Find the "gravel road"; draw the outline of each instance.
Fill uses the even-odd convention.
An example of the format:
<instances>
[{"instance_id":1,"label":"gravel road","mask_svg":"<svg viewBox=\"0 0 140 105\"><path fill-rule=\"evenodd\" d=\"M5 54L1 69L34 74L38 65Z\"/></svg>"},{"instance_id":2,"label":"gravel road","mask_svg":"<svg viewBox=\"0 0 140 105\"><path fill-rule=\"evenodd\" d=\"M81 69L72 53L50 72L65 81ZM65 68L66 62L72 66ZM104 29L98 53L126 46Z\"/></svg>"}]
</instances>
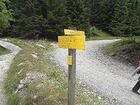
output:
<instances>
[{"instance_id":1,"label":"gravel road","mask_svg":"<svg viewBox=\"0 0 140 105\"><path fill-rule=\"evenodd\" d=\"M15 56L20 50L20 48L10 43L0 40L0 46L2 46L10 50L10 52L11 53L0 56L0 105L6 105L6 99L4 94L3 83L6 76L6 73L9 68L12 61Z\"/></svg>"},{"instance_id":2,"label":"gravel road","mask_svg":"<svg viewBox=\"0 0 140 105\"><path fill-rule=\"evenodd\" d=\"M101 49L102 47L115 41L117 40L101 40L99 41L87 41L86 43L86 47L85 51L79 50L77 50L77 67L76 74L77 80L86 85L91 89L94 91L98 92L98 93L107 98L111 101L112 105L140 105L140 95L134 94L131 90L135 83L136 83L137 79L132 77L131 76L134 71L135 68L132 67L121 63L113 59L109 56L103 54ZM63 49L57 48L57 45L55 45L55 50L53 54L54 58L60 67L67 72L67 54L68 50L67 49Z\"/></svg>"}]
</instances>

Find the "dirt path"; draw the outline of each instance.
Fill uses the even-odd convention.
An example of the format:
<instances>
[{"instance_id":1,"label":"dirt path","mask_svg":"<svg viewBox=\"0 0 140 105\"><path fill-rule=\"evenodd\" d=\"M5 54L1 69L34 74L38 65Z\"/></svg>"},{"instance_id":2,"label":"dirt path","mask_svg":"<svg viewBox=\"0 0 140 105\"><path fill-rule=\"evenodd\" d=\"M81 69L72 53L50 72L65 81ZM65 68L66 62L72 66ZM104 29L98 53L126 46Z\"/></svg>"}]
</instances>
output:
<instances>
[{"instance_id":1,"label":"dirt path","mask_svg":"<svg viewBox=\"0 0 140 105\"><path fill-rule=\"evenodd\" d=\"M140 105L140 95L134 94L131 90L131 89L134 85L136 81L136 77L134 78L131 77L131 75L134 70L134 68L130 66L123 64L115 60L108 56L103 54L101 48L102 47L115 41L117 40L103 40L101 41L87 41L86 44L86 50L84 51L77 51L77 79L81 81L81 82L85 84L90 88L97 92L110 99L111 102L116 105ZM54 57L57 63L67 72L67 53L68 51L64 49L56 48L55 52L54 53Z\"/></svg>"},{"instance_id":2,"label":"dirt path","mask_svg":"<svg viewBox=\"0 0 140 105\"><path fill-rule=\"evenodd\" d=\"M10 43L0 40L0 45L10 50L10 53L5 55L0 56L0 105L6 105L6 99L4 94L3 83L6 76L6 73L9 68L12 61L15 56L20 50L20 48Z\"/></svg>"}]
</instances>

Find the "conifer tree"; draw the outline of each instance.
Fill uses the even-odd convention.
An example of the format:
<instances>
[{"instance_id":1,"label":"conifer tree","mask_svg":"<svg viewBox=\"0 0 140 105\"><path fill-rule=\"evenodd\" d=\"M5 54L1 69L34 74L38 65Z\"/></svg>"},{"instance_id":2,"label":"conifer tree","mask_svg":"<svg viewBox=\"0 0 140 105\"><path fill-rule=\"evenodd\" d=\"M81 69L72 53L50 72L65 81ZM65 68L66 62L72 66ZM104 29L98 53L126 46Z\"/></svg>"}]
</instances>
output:
<instances>
[{"instance_id":1,"label":"conifer tree","mask_svg":"<svg viewBox=\"0 0 140 105\"><path fill-rule=\"evenodd\" d=\"M126 22L128 15L128 7L127 9L128 0L122 0L124 1L120 0L116 0L114 7L113 15L111 21L110 26L110 30L112 33L112 34L120 36L120 35L124 35L124 30L126 26L125 22Z\"/></svg>"},{"instance_id":2,"label":"conifer tree","mask_svg":"<svg viewBox=\"0 0 140 105\"><path fill-rule=\"evenodd\" d=\"M89 9L86 4L88 2L85 0L67 0L66 5L66 10L69 24L68 22L68 26L80 28L78 29L83 30L87 32L88 34L89 28Z\"/></svg>"},{"instance_id":3,"label":"conifer tree","mask_svg":"<svg viewBox=\"0 0 140 105\"><path fill-rule=\"evenodd\" d=\"M14 17L15 21L13 23L12 21L12 26L10 29L10 33L11 31L12 35L17 36L31 38L37 38L46 37L50 37L50 38L55 36L56 39L57 35L61 35L64 28L68 24L64 23L66 22L65 16L66 18L65 13L64 0L25 0L12 0L10 7L11 8L14 10Z\"/></svg>"},{"instance_id":4,"label":"conifer tree","mask_svg":"<svg viewBox=\"0 0 140 105\"><path fill-rule=\"evenodd\" d=\"M86 31L86 33L89 33L89 29L91 26L95 26L101 30L112 33L114 35L128 35L132 34L139 35L140 33L140 0L9 0L12 2L8 3L8 8L7 10L7 0L0 0L0 30L3 30L11 24L10 28L6 29L6 33L11 34L15 36L25 37L26 36L31 38L42 37L51 37L55 36L56 37L59 35L63 34L63 29L65 28L72 27L76 27L80 30ZM8 10L9 9L13 10L12 15L13 13L13 21L9 23L11 19L11 14Z\"/></svg>"},{"instance_id":5,"label":"conifer tree","mask_svg":"<svg viewBox=\"0 0 140 105\"><path fill-rule=\"evenodd\" d=\"M112 6L114 1L110 0L90 0L91 8L91 14L90 21L93 26L95 25L96 26L101 29L105 31L108 31L110 21L112 14L112 10L113 6Z\"/></svg>"},{"instance_id":6,"label":"conifer tree","mask_svg":"<svg viewBox=\"0 0 140 105\"><path fill-rule=\"evenodd\" d=\"M139 13L140 8L140 4L139 0L129 0L128 8L129 12L128 17L126 22L127 26L126 27L125 34L129 34L127 35L132 34L136 35L140 34L140 11Z\"/></svg>"},{"instance_id":7,"label":"conifer tree","mask_svg":"<svg viewBox=\"0 0 140 105\"><path fill-rule=\"evenodd\" d=\"M8 0L0 0L0 32L1 32L9 26L10 26L10 22L9 22L12 18L11 12L8 10L6 5L7 1Z\"/></svg>"}]
</instances>

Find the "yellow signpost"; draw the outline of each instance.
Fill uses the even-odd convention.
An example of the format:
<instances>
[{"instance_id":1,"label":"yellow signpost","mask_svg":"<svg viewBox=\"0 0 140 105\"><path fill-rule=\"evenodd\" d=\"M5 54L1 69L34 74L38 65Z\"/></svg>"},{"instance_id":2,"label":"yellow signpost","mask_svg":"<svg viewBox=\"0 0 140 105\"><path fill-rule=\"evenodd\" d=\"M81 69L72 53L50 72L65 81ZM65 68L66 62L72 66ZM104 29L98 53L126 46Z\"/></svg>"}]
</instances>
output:
<instances>
[{"instance_id":1,"label":"yellow signpost","mask_svg":"<svg viewBox=\"0 0 140 105\"><path fill-rule=\"evenodd\" d=\"M72 56L68 56L67 60L68 58L68 65L72 65Z\"/></svg>"},{"instance_id":2,"label":"yellow signpost","mask_svg":"<svg viewBox=\"0 0 140 105\"><path fill-rule=\"evenodd\" d=\"M85 32L83 31L72 30L68 29L64 29L64 31L65 35L76 36L84 36L85 34Z\"/></svg>"},{"instance_id":3,"label":"yellow signpost","mask_svg":"<svg viewBox=\"0 0 140 105\"><path fill-rule=\"evenodd\" d=\"M58 36L58 46L61 48L68 48L68 74L69 74L68 79L68 105L75 105L75 92L76 76L76 49L79 49L84 50L85 48L85 32L83 31L72 30L68 29L64 29L64 32L66 36Z\"/></svg>"},{"instance_id":4,"label":"yellow signpost","mask_svg":"<svg viewBox=\"0 0 140 105\"><path fill-rule=\"evenodd\" d=\"M75 49L83 49L84 51L85 47L85 36L58 36L58 45L60 48L64 48Z\"/></svg>"}]
</instances>

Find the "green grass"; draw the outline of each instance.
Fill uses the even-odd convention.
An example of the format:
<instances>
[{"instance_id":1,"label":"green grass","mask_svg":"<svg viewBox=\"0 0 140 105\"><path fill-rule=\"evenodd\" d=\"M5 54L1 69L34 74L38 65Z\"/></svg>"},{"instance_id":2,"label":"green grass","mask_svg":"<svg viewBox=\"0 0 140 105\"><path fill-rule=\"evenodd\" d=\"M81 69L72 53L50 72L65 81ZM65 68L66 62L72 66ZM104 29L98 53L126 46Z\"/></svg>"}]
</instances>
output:
<instances>
[{"instance_id":1,"label":"green grass","mask_svg":"<svg viewBox=\"0 0 140 105\"><path fill-rule=\"evenodd\" d=\"M12 43L13 43L21 47L22 49L18 55L15 58L12 63L8 72L7 78L5 81L5 86L6 92L8 99L8 105L59 105L67 105L68 98L67 97L68 84L67 80L67 76L61 71L59 67L57 67L55 63L51 60L50 60L53 49L49 41L45 40L34 41L32 40L28 40L10 39ZM79 105L105 105L104 101L103 99L99 100L97 95L92 92L88 91L86 88L81 86L77 84L76 87L76 104ZM21 80L25 78L27 73L29 73L30 72L35 72L43 74L48 74L44 77L38 77L32 80L32 81L26 88L21 91L23 92L15 93L15 92ZM40 44L46 47L45 49L38 46L36 44ZM38 55L37 56L37 58L33 58L32 54Z\"/></svg>"},{"instance_id":2,"label":"green grass","mask_svg":"<svg viewBox=\"0 0 140 105\"><path fill-rule=\"evenodd\" d=\"M136 42L139 42L140 44L140 34L139 36L135 36Z\"/></svg>"},{"instance_id":3,"label":"green grass","mask_svg":"<svg viewBox=\"0 0 140 105\"><path fill-rule=\"evenodd\" d=\"M94 28L98 31L95 31L100 34L96 36L98 37L94 36L96 37L93 39L97 40L95 39L99 40L106 39L117 39L115 38L120 39L122 40L120 40L115 42L105 47L105 50L109 53L110 51L110 53L114 51L120 47L121 46L131 44L140 43L140 34L139 36L125 37L113 37L108 34L105 33L101 31L101 33L98 29Z\"/></svg>"},{"instance_id":4,"label":"green grass","mask_svg":"<svg viewBox=\"0 0 140 105\"><path fill-rule=\"evenodd\" d=\"M135 66L137 62L138 62L140 57L139 57L140 41L140 36L135 36L137 37L129 37L125 38L127 37L121 39L121 40L115 42L104 47L104 52L107 54L112 55L112 57L120 61L121 62L134 66Z\"/></svg>"},{"instance_id":5,"label":"green grass","mask_svg":"<svg viewBox=\"0 0 140 105\"><path fill-rule=\"evenodd\" d=\"M0 55L3 55L9 53L10 51L5 48L1 46L0 47Z\"/></svg>"},{"instance_id":6,"label":"green grass","mask_svg":"<svg viewBox=\"0 0 140 105\"><path fill-rule=\"evenodd\" d=\"M119 49L121 46L127 45L131 44L138 43L138 39L136 42L134 39L126 38L121 38L121 40L115 42L106 46L104 47L106 48L104 48L107 53L112 53Z\"/></svg>"},{"instance_id":7,"label":"green grass","mask_svg":"<svg viewBox=\"0 0 140 105\"><path fill-rule=\"evenodd\" d=\"M120 37L114 37L107 33L102 31L102 30L97 29L96 27L92 27L90 30L90 37L86 39L89 40L109 40L118 38Z\"/></svg>"},{"instance_id":8,"label":"green grass","mask_svg":"<svg viewBox=\"0 0 140 105\"><path fill-rule=\"evenodd\" d=\"M129 46L127 45L131 46L130 45L136 46L134 45L140 43L140 36L136 36L131 38L129 37L121 37L121 40L115 42L104 47L105 51L108 53L113 53L119 49L120 47L125 46Z\"/></svg>"}]
</instances>

